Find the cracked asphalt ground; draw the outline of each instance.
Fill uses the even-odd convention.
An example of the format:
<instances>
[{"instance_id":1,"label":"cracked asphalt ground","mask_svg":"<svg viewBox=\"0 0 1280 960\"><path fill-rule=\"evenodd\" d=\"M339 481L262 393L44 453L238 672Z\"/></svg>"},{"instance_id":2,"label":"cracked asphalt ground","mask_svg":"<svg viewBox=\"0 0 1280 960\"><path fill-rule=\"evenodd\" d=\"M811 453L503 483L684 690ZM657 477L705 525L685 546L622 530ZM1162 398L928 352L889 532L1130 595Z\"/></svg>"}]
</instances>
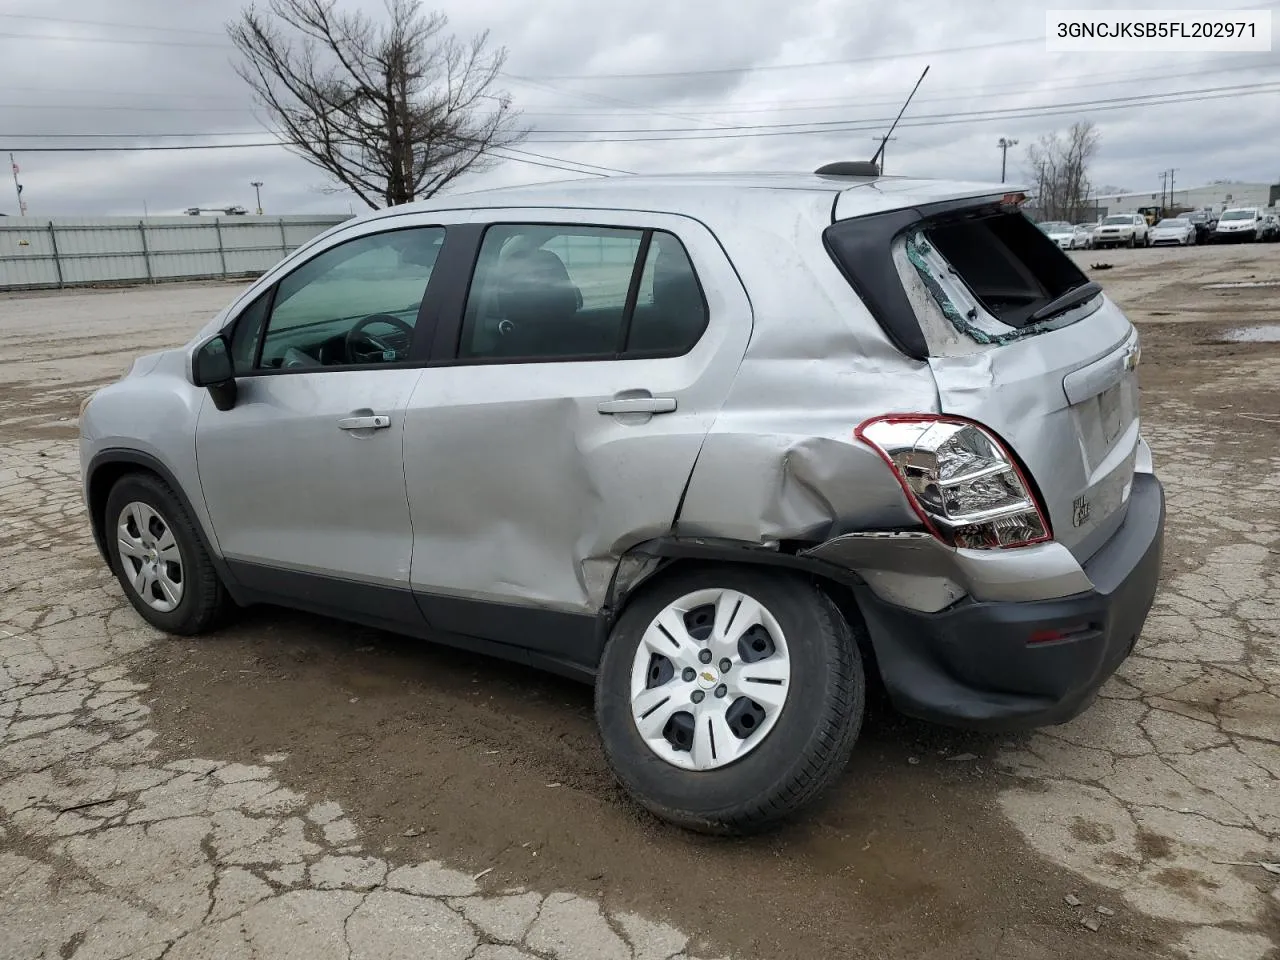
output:
<instances>
[{"instance_id":1,"label":"cracked asphalt ground","mask_svg":"<svg viewBox=\"0 0 1280 960\"><path fill-rule=\"evenodd\" d=\"M1205 284L1280 280L1280 246L1077 254L1115 269L1094 272L1143 330L1144 426L1170 499L1166 568L1156 607L1136 651L1087 714L1064 726L1018 736L977 736L916 724L875 703L850 769L827 800L776 834L733 843L686 835L639 814L610 784L592 727L589 690L528 670L302 614L254 608L210 638L177 640L154 633L130 609L92 546L79 497L73 421L82 395L121 374L135 354L181 342L233 293L225 284L0 298L0 960L39 958L441 957L659 960L677 955L753 957L1087 958L1188 957L1194 960L1274 960L1280 943L1280 878L1263 867L1280 859L1280 344L1219 342L1229 328L1280 321L1280 299L1270 287L1205 288Z\"/></svg>"}]
</instances>

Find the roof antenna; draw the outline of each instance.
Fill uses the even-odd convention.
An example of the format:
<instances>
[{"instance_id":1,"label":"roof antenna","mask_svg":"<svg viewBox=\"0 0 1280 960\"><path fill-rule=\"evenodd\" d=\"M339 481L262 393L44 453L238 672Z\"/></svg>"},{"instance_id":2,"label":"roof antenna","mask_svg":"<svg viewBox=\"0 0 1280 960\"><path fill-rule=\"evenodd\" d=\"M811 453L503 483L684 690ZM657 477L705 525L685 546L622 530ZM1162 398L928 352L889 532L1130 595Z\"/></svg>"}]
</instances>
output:
<instances>
[{"instance_id":1,"label":"roof antenna","mask_svg":"<svg viewBox=\"0 0 1280 960\"><path fill-rule=\"evenodd\" d=\"M888 141L906 109L926 76L930 67L927 64L923 71L885 136L875 154L872 158L871 163L878 164L885 150Z\"/></svg>"}]
</instances>

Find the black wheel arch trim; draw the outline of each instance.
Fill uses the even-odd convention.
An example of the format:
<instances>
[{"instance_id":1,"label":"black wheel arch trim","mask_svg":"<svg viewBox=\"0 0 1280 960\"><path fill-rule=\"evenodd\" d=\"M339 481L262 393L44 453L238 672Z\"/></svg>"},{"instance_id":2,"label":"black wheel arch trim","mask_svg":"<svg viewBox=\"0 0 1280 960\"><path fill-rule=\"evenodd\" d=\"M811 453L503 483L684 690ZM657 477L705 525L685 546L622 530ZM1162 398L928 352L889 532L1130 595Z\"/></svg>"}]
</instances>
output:
<instances>
[{"instance_id":1,"label":"black wheel arch trim","mask_svg":"<svg viewBox=\"0 0 1280 960\"><path fill-rule=\"evenodd\" d=\"M610 581L604 603L597 616L596 650L601 653L617 619L635 593L656 576L677 562L690 561L776 567L802 573L849 588L865 585L863 579L852 571L815 559L802 557L782 550L729 539L664 536L642 542L633 546L620 557Z\"/></svg>"},{"instance_id":2,"label":"black wheel arch trim","mask_svg":"<svg viewBox=\"0 0 1280 960\"><path fill-rule=\"evenodd\" d=\"M85 472L85 494L94 540L104 561L110 566L111 560L106 540L104 509L109 488L102 491L100 497L94 497L94 479L103 468L121 466L137 467L157 475L171 490L191 520L195 535L199 537L224 586L235 600L238 584L228 566L214 546L186 492L167 465L154 455L131 448L106 448L93 456Z\"/></svg>"}]
</instances>

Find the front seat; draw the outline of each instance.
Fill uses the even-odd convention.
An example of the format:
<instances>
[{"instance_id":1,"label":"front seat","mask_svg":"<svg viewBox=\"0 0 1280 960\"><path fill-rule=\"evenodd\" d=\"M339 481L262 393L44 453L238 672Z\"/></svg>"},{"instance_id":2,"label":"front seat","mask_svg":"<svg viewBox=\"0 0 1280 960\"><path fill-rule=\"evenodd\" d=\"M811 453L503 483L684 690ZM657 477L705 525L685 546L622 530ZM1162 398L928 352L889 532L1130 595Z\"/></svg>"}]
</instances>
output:
<instances>
[{"instance_id":1,"label":"front seat","mask_svg":"<svg viewBox=\"0 0 1280 960\"><path fill-rule=\"evenodd\" d=\"M497 303L501 319L498 352L505 356L545 356L568 355L581 352L574 342L575 315L582 300L581 293L573 283L561 259L553 252L543 249L535 249L514 255L500 266Z\"/></svg>"}]
</instances>

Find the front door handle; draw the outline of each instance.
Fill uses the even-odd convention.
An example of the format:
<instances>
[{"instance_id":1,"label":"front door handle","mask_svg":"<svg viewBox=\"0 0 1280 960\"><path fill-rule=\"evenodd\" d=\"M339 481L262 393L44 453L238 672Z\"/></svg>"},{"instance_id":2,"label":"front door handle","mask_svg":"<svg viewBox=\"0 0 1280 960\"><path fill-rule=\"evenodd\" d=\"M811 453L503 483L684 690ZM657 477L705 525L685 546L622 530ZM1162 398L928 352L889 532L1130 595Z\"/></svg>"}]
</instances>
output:
<instances>
[{"instance_id":1,"label":"front door handle","mask_svg":"<svg viewBox=\"0 0 1280 960\"><path fill-rule=\"evenodd\" d=\"M612 415L621 414L657 414L674 412L677 408L677 400L673 397L658 397L643 396L602 401L598 405L598 411L602 414Z\"/></svg>"},{"instance_id":2,"label":"front door handle","mask_svg":"<svg viewBox=\"0 0 1280 960\"><path fill-rule=\"evenodd\" d=\"M390 417L385 415L373 415L371 416L358 416L345 418L338 421L338 428L344 430L371 430L384 429L390 427Z\"/></svg>"}]
</instances>

